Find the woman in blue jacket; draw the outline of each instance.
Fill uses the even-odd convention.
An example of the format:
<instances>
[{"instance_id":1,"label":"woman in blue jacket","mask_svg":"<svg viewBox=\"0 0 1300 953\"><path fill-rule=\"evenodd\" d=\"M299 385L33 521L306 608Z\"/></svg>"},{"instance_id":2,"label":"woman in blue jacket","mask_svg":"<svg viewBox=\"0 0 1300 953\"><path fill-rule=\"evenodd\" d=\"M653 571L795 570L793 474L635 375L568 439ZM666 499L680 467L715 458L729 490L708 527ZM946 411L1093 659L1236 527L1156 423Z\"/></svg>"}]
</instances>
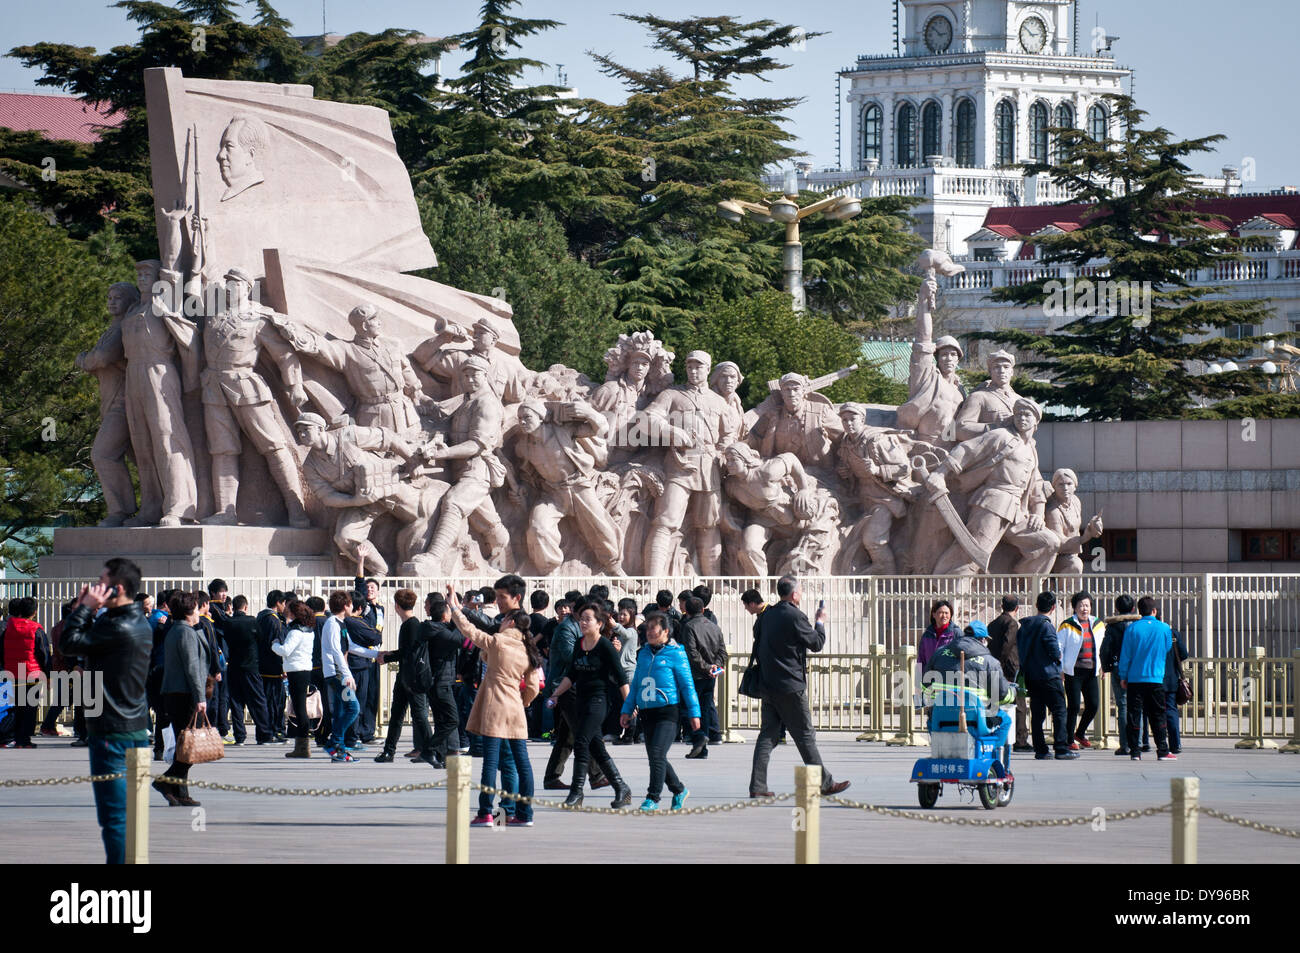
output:
<instances>
[{"instance_id":1,"label":"woman in blue jacket","mask_svg":"<svg viewBox=\"0 0 1300 953\"><path fill-rule=\"evenodd\" d=\"M631 723L634 710L638 713L649 760L649 783L646 797L640 808L644 812L656 811L665 782L673 794L672 810L680 810L689 792L667 760L668 751L676 733L682 708L687 712L693 730L698 731L700 726L700 708L686 653L683 647L670 639L670 624L664 614L656 612L647 615L645 621L646 644L638 652L635 674L622 709L621 724L626 729Z\"/></svg>"}]
</instances>

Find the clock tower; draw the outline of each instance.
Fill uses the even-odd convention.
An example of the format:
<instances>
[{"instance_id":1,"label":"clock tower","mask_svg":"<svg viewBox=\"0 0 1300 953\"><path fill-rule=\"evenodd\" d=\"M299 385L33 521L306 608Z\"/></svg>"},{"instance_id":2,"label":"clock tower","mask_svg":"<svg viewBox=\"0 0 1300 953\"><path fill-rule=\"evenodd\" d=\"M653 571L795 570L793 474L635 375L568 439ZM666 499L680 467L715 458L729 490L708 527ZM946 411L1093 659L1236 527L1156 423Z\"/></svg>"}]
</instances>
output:
<instances>
[{"instance_id":1,"label":"clock tower","mask_svg":"<svg viewBox=\"0 0 1300 953\"><path fill-rule=\"evenodd\" d=\"M1056 146L1052 128L1077 127L1099 138L1115 135L1107 93L1122 93L1132 72L1116 63L1109 49L1088 35L1085 49L1074 49L1076 2L1070 0L900 0L900 52L863 56L840 74L847 82L852 135L851 171L872 176L862 195L904 194L923 199L914 212L923 236L935 246L959 255L967 252L965 238L978 230L991 205L1031 204L1062 199L1043 176L1027 183L1018 164L1050 159ZM833 185L821 173L809 177L812 188Z\"/></svg>"}]
</instances>

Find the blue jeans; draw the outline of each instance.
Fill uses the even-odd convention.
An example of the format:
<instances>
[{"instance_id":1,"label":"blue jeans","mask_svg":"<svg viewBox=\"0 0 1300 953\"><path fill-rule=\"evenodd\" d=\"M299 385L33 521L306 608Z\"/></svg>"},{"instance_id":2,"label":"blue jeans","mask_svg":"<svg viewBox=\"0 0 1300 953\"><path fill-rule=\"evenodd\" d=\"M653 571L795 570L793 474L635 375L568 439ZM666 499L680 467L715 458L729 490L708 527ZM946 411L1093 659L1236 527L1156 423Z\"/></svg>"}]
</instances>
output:
<instances>
[{"instance_id":1,"label":"blue jeans","mask_svg":"<svg viewBox=\"0 0 1300 953\"><path fill-rule=\"evenodd\" d=\"M1127 734L1127 691L1121 687L1119 674L1111 671L1110 675L1113 693L1116 700L1119 740L1121 751L1126 751L1128 747ZM1145 712L1141 716L1141 723L1142 745L1146 745L1150 742Z\"/></svg>"},{"instance_id":2,"label":"blue jeans","mask_svg":"<svg viewBox=\"0 0 1300 953\"><path fill-rule=\"evenodd\" d=\"M518 772L510 745L503 743L500 747L499 767L501 779L501 788L512 793L519 793ZM502 798L502 807L507 818L514 817L518 802L508 799Z\"/></svg>"},{"instance_id":3,"label":"blue jeans","mask_svg":"<svg viewBox=\"0 0 1300 953\"><path fill-rule=\"evenodd\" d=\"M93 783L93 793L108 864L125 864L127 782L125 777L118 780ZM126 749L136 747L148 747L148 740L128 741L110 741L98 735L89 735L87 739L91 773L96 775L122 773L126 772Z\"/></svg>"},{"instance_id":4,"label":"blue jeans","mask_svg":"<svg viewBox=\"0 0 1300 953\"><path fill-rule=\"evenodd\" d=\"M527 744L525 739L501 739L484 736L480 738L483 748L483 764L480 782L483 786L496 787L497 774L500 766L503 776L501 789L513 791L502 760L502 749L506 750L512 758L517 779L517 789L513 792L531 798L534 792L533 774L527 752ZM532 821L533 813L531 804L515 801L514 816L521 821ZM479 798L479 815L490 815L493 810L493 796L481 791Z\"/></svg>"},{"instance_id":5,"label":"blue jeans","mask_svg":"<svg viewBox=\"0 0 1300 953\"><path fill-rule=\"evenodd\" d=\"M346 690L341 676L335 675L326 680L329 687L331 701L332 725L331 746L338 747L344 745L344 738L348 730L357 719L360 711L360 704L355 690Z\"/></svg>"},{"instance_id":6,"label":"blue jeans","mask_svg":"<svg viewBox=\"0 0 1300 953\"><path fill-rule=\"evenodd\" d=\"M1178 753L1181 749L1180 724L1180 717L1176 701L1176 686L1174 690L1166 690L1166 718L1169 750L1174 753Z\"/></svg>"}]
</instances>

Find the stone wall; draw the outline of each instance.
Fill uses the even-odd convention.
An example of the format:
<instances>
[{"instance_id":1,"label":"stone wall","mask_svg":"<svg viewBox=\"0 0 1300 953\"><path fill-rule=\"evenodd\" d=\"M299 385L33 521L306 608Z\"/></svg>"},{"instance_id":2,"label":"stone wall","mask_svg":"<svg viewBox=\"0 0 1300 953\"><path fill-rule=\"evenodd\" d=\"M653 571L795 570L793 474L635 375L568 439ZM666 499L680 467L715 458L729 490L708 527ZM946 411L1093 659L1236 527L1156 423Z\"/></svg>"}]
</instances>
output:
<instances>
[{"instance_id":1,"label":"stone wall","mask_svg":"<svg viewBox=\"0 0 1300 953\"><path fill-rule=\"evenodd\" d=\"M1080 479L1079 493L1086 518L1102 506L1107 530L1137 530L1137 562L1117 563L1108 553L1108 571L1167 572L1300 572L1300 562L1244 560L1243 531L1266 529L1300 531L1300 419L1266 420L1045 423L1037 433L1040 463L1045 476L1060 467L1074 468Z\"/></svg>"}]
</instances>

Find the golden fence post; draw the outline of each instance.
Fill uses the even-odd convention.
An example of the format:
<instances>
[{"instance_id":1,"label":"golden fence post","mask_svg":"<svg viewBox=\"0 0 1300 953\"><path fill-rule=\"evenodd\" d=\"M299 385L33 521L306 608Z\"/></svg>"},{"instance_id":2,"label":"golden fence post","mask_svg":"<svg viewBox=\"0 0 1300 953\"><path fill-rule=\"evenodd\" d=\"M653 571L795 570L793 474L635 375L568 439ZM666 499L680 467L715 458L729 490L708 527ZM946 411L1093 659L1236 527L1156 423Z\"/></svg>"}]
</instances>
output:
<instances>
[{"instance_id":1,"label":"golden fence post","mask_svg":"<svg viewBox=\"0 0 1300 953\"><path fill-rule=\"evenodd\" d=\"M1197 865L1199 779L1195 777L1171 778L1172 812L1172 863L1176 865Z\"/></svg>"},{"instance_id":2,"label":"golden fence post","mask_svg":"<svg viewBox=\"0 0 1300 953\"><path fill-rule=\"evenodd\" d=\"M447 788L445 864L469 864L469 816L470 784L472 772L472 758L466 755L452 755L446 758Z\"/></svg>"},{"instance_id":3,"label":"golden fence post","mask_svg":"<svg viewBox=\"0 0 1300 953\"><path fill-rule=\"evenodd\" d=\"M795 848L795 864L819 864L819 814L822 778L822 767L818 765L797 765L795 769L796 799Z\"/></svg>"},{"instance_id":4,"label":"golden fence post","mask_svg":"<svg viewBox=\"0 0 1300 953\"><path fill-rule=\"evenodd\" d=\"M868 645L868 693L869 717L868 728L857 736L855 741L884 741L883 716L883 709L886 702L886 693L884 673L884 656L885 648L883 644L876 643Z\"/></svg>"},{"instance_id":5,"label":"golden fence post","mask_svg":"<svg viewBox=\"0 0 1300 953\"><path fill-rule=\"evenodd\" d=\"M902 679L891 679L891 684L901 684L899 707L900 711L900 722L899 731L893 737L886 740L886 745L901 746L925 746L929 744L928 733L915 727L915 684L916 646L906 645L898 649L894 657L902 666Z\"/></svg>"},{"instance_id":6,"label":"golden fence post","mask_svg":"<svg viewBox=\"0 0 1300 953\"><path fill-rule=\"evenodd\" d=\"M1242 700L1249 706L1247 734L1233 746L1238 749L1277 749L1277 743L1263 736L1264 678L1264 662L1265 648L1253 645L1248 651L1245 667L1246 675L1245 689L1250 694Z\"/></svg>"},{"instance_id":7,"label":"golden fence post","mask_svg":"<svg viewBox=\"0 0 1300 953\"><path fill-rule=\"evenodd\" d=\"M125 864L149 864L149 789L152 748L146 746L126 749L126 827Z\"/></svg>"},{"instance_id":8,"label":"golden fence post","mask_svg":"<svg viewBox=\"0 0 1300 953\"><path fill-rule=\"evenodd\" d=\"M734 659L729 655L719 674L715 691L718 697L716 706L719 720L719 731L723 744L734 743L745 743L745 739L736 732L731 729L733 692L734 682L731 669Z\"/></svg>"},{"instance_id":9,"label":"golden fence post","mask_svg":"<svg viewBox=\"0 0 1300 953\"><path fill-rule=\"evenodd\" d=\"M1098 670L1099 703L1098 712L1093 724L1093 732L1094 746L1102 750L1110 748L1111 733L1109 729L1110 717L1110 674L1102 673Z\"/></svg>"},{"instance_id":10,"label":"golden fence post","mask_svg":"<svg viewBox=\"0 0 1300 953\"><path fill-rule=\"evenodd\" d=\"M1289 742L1279 750L1286 753L1300 753L1300 649L1292 649L1292 675L1291 679L1293 732Z\"/></svg>"}]
</instances>

